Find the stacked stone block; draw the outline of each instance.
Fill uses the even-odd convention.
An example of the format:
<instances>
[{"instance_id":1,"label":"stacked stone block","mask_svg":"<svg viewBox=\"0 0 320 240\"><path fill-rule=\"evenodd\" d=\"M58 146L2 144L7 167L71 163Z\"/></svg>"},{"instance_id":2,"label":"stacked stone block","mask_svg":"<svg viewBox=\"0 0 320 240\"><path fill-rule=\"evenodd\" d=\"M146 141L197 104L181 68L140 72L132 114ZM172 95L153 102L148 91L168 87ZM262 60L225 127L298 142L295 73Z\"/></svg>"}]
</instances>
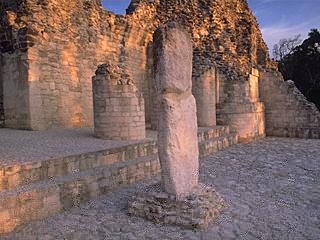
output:
<instances>
[{"instance_id":1,"label":"stacked stone block","mask_svg":"<svg viewBox=\"0 0 320 240\"><path fill-rule=\"evenodd\" d=\"M193 77L194 88L193 86L193 94L196 98L197 110L197 119L199 127L211 127L216 125L216 83L216 68L211 68L205 72L197 78Z\"/></svg>"},{"instance_id":2,"label":"stacked stone block","mask_svg":"<svg viewBox=\"0 0 320 240\"><path fill-rule=\"evenodd\" d=\"M161 170L159 160L157 154L157 144L153 141L146 141L142 143L137 143L105 150L94 152L78 154L59 158L43 160L38 160L30 162L0 166L0 240L2 235L10 232L21 225L26 224L32 221L42 219L67 209L78 206L82 203L108 193L120 187L135 183L139 181L148 179L159 174Z\"/></svg>"},{"instance_id":3,"label":"stacked stone block","mask_svg":"<svg viewBox=\"0 0 320 240\"><path fill-rule=\"evenodd\" d=\"M129 143L123 146L91 152L79 153L72 155L67 154L58 158L40 159L18 163L10 160L5 164L0 165L0 239L2 234L10 232L20 225L29 223L34 220L42 219L61 211L78 206L82 203L101 195L128 184L132 184L141 180L146 180L154 176L158 176L161 171L158 155L157 141L144 140L138 143ZM200 157L204 157L227 147L232 143L230 137L228 127L219 126L214 128L206 128L200 129L198 136Z\"/></svg>"},{"instance_id":4,"label":"stacked stone block","mask_svg":"<svg viewBox=\"0 0 320 240\"><path fill-rule=\"evenodd\" d=\"M19 89L16 100L17 105L11 104L5 108L6 116L14 120L8 122L12 128L25 128L37 130L55 128L66 128L93 127L93 106L87 102L92 102L92 92L90 79L99 63L110 61L117 63L122 60L126 65L139 90L144 93L145 101L146 121L152 122L153 109L151 104L153 97L150 91L150 85L152 78L150 71L152 64L148 50L152 44L152 35L159 24L164 23L171 19L181 22L189 31L195 51L204 61L198 64L206 68L214 63L226 69L237 69L229 73L239 76L252 62L256 62L256 46L255 41L259 39L260 52L267 52L255 20L248 7L244 2L232 1L230 6L227 0L216 0L206 4L198 3L198 1L133 1L126 16L116 15L101 8L100 1L75 0L63 1L44 1L30 0L26 1L10 0L0 0L0 33L0 53L7 59L9 54L14 58L18 58L21 52L26 53L22 60L27 69L14 81L27 84L24 89ZM15 64L19 69L19 63L6 61L3 67L10 70L10 64ZM30 105L24 105L24 100L25 93L29 93ZM241 52L243 49L252 49L252 52ZM201 69L196 67L195 71L201 75ZM13 116L20 113L24 116ZM199 60L195 58L194 65ZM243 34L239 35L239 28Z\"/></svg>"},{"instance_id":5,"label":"stacked stone block","mask_svg":"<svg viewBox=\"0 0 320 240\"><path fill-rule=\"evenodd\" d=\"M259 79L259 72L253 68L245 81L238 81L230 82L222 77L219 78L222 90L220 94L220 101L217 107L217 120L218 124L223 124L230 125L233 131L237 131L239 135L239 142L250 142L260 137L265 137L265 125L264 104L259 99L259 91L258 87Z\"/></svg>"},{"instance_id":6,"label":"stacked stone block","mask_svg":"<svg viewBox=\"0 0 320 240\"><path fill-rule=\"evenodd\" d=\"M207 229L212 219L216 219L227 206L223 199L218 194L214 189L200 185L195 187L188 197L182 200L177 199L172 195L170 195L161 191L161 186L155 185L146 189L146 192L136 194L133 201L129 205L129 214L140 216L157 223L162 223L180 226L191 229Z\"/></svg>"},{"instance_id":7,"label":"stacked stone block","mask_svg":"<svg viewBox=\"0 0 320 240\"><path fill-rule=\"evenodd\" d=\"M35 0L22 1L14 0L0 0L0 50L1 58L5 117L6 127L39 130L55 128L93 127L93 111L92 100L92 87L90 79L99 63L110 61L117 63L121 62L125 64L136 83L138 90L144 94L145 102L146 120L155 128L157 115L156 108L152 104L154 97L152 91L152 61L150 51L152 44L152 35L159 24L172 20L180 22L190 34L193 46L193 74L194 82L198 81L210 68L216 67L221 77L217 82L216 101L218 105L218 123L224 125L232 124L236 130L241 132L248 119L257 118L251 129L262 129L262 108L258 100L256 101L254 81L248 86L248 76L253 66L268 70L275 67L268 57L268 50L255 19L246 1L231 0L195 1L197 0L183 1L170 0L162 1L133 1L128 10L128 15L116 15L102 8L100 1L74 0L41 1ZM234 111L241 104L247 104L246 108L256 112L243 117L244 112ZM244 138L257 136L246 131ZM232 123L232 119L244 119L236 124Z\"/></svg>"},{"instance_id":8,"label":"stacked stone block","mask_svg":"<svg viewBox=\"0 0 320 240\"><path fill-rule=\"evenodd\" d=\"M94 123L94 128L95 136L101 138L113 140L137 140L145 138L145 122L144 101L142 95L138 91L133 82L123 68L109 64L104 64L99 66L93 81Z\"/></svg>"},{"instance_id":9,"label":"stacked stone block","mask_svg":"<svg viewBox=\"0 0 320 240\"><path fill-rule=\"evenodd\" d=\"M305 97L296 87L293 81L283 81L282 77L273 71L261 71L260 86L261 99L264 103L266 107L266 134L269 136L288 137L309 138L320 138L320 112L314 104L307 101Z\"/></svg>"}]
</instances>

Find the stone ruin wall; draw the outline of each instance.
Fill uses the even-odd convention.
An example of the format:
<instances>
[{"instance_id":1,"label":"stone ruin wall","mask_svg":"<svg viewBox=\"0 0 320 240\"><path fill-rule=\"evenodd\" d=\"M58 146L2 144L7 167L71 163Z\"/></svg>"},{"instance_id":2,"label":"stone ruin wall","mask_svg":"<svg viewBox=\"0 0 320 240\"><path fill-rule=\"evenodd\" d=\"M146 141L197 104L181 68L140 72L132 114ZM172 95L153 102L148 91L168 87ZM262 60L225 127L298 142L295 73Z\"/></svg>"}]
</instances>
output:
<instances>
[{"instance_id":1,"label":"stone ruin wall","mask_svg":"<svg viewBox=\"0 0 320 240\"><path fill-rule=\"evenodd\" d=\"M99 3L88 1L28 1L12 1L11 5L2 3L2 9L12 9L5 15L12 15L12 23L3 23L1 30L2 39L1 48L2 54L6 60L3 64L4 85L8 83L13 85L5 97L6 101L6 126L10 127L27 128L36 130L63 127L67 128L80 127L89 127L93 126L92 93L91 79L98 65L107 61L122 62L129 65L133 69L138 69L134 73L134 79L145 79L145 47L139 43L145 35L138 25L129 27L124 18L116 16L101 9ZM27 83L23 96L12 92L21 92L18 84ZM29 112L28 116L20 117L26 108ZM18 72L21 67L28 66L26 72ZM15 106L19 102L24 102L26 106ZM23 45L18 42L26 39ZM132 57L127 60L129 53Z\"/></svg>"},{"instance_id":2,"label":"stone ruin wall","mask_svg":"<svg viewBox=\"0 0 320 240\"><path fill-rule=\"evenodd\" d=\"M286 136L285 130L271 131L270 126L278 127L280 119L285 119L286 111L282 108L275 114L270 114L272 108L277 108L270 96L276 93L282 94L284 102L289 91L277 91L278 82L276 77L264 77L264 71L274 69L274 63L269 60L267 48L255 19L245 0L133 0L129 6L127 15L116 15L102 8L99 0L0 0L0 12L2 17L0 23L0 50L1 54L0 85L0 127L3 123L4 111L6 127L38 130L56 128L93 127L92 85L91 80L99 64L110 62L126 68L145 99L146 122L154 125L157 111L154 102L152 35L159 25L169 20L174 20L185 26L191 36L193 44L193 91L199 108L204 87L203 82L208 73L214 70L216 83L217 123L228 125L237 129L245 139L265 135L264 102L267 108L266 120L267 134ZM319 128L319 121L310 116L319 114L317 110L312 110L303 103L293 115L298 116L300 111L304 112L306 124L314 129ZM259 80L252 70L253 66L262 72ZM253 95L254 89L258 83L260 87ZM302 123L295 125L301 130ZM260 91L263 104L259 98ZM252 75L256 79L252 83ZM269 89L264 84L270 85Z\"/></svg>"},{"instance_id":3,"label":"stone ruin wall","mask_svg":"<svg viewBox=\"0 0 320 240\"><path fill-rule=\"evenodd\" d=\"M127 16L116 15L101 8L101 3L97 0L73 0L67 1L37 0L0 0L0 8L3 15L0 28L1 52L4 60L2 74L3 85L6 86L4 91L6 115L6 126L33 129L43 129L63 127L91 127L93 122L92 106L91 79L98 65L110 61L124 65L135 80L140 91L145 95L146 121L150 123L153 114L152 91L152 35L158 25L170 19L182 23L187 29L192 37L194 48L193 78L195 83L209 69L216 67L224 80L222 92L219 102L230 102L230 85L241 81L246 82L252 67L259 65L265 67L269 65L266 45L263 41L256 21L245 1L231 0L195 0L191 1L159 0L153 1L149 0L133 1L129 7ZM197 84L194 85L196 93Z\"/></svg>"},{"instance_id":4,"label":"stone ruin wall","mask_svg":"<svg viewBox=\"0 0 320 240\"><path fill-rule=\"evenodd\" d=\"M296 87L293 81L284 81L282 77L279 73L272 71L261 71L260 86L259 84L261 97L265 105L266 127L266 133L270 136L305 138L315 138L320 139L320 113L316 106L312 103L307 101L305 97Z\"/></svg>"}]
</instances>

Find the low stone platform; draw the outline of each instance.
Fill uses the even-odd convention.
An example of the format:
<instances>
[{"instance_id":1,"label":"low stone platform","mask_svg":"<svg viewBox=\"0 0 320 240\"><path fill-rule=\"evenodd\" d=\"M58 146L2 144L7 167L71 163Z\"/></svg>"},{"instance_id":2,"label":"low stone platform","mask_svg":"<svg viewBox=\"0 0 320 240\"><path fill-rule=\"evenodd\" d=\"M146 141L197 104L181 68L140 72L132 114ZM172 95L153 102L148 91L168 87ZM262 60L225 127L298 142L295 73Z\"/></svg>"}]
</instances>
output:
<instances>
[{"instance_id":1,"label":"low stone platform","mask_svg":"<svg viewBox=\"0 0 320 240\"><path fill-rule=\"evenodd\" d=\"M293 128L289 127L280 127L270 126L268 124L266 129L269 135L271 136L273 136L277 137L277 136L281 137L296 138L315 139L320 139L320 128L318 127L297 127Z\"/></svg>"},{"instance_id":2,"label":"low stone platform","mask_svg":"<svg viewBox=\"0 0 320 240\"><path fill-rule=\"evenodd\" d=\"M116 190L80 206L58 214L41 221L36 221L18 228L9 235L1 236L0 240L122 240L157 240L161 239L174 240L253 240L261 239L268 240L319 240L320 232L320 187L320 167L319 163L320 149L320 140L273 138L260 139L256 144L239 144L210 156L200 161L200 181L206 185L213 187L223 198L229 206L218 219L205 230L191 230L169 225L157 224L139 217L128 217L127 204L135 192L140 192L159 181L158 177L153 179Z\"/></svg>"},{"instance_id":3,"label":"low stone platform","mask_svg":"<svg viewBox=\"0 0 320 240\"><path fill-rule=\"evenodd\" d=\"M160 173L160 166L156 138L157 132L147 131L148 138L141 141L111 141L94 138L92 129L77 129L41 131L37 132L6 129L0 129L0 234L9 232L21 225L37 219L42 219L63 210L71 208L98 196L109 192L120 187L156 176ZM204 149L200 152L204 156L227 147L237 142L237 135L230 135L228 127L219 126L211 129L199 129L199 144Z\"/></svg>"},{"instance_id":4,"label":"low stone platform","mask_svg":"<svg viewBox=\"0 0 320 240\"><path fill-rule=\"evenodd\" d=\"M24 163L45 160L55 159L66 156L77 155L85 153L102 151L100 150L112 149L136 143L140 143L144 141L115 141L98 139L94 137L93 129L60 129L44 131L28 131L9 129L0 129L0 166L11 166L17 163Z\"/></svg>"},{"instance_id":5,"label":"low stone platform","mask_svg":"<svg viewBox=\"0 0 320 240\"><path fill-rule=\"evenodd\" d=\"M128 205L128 211L130 215L144 218L152 221L156 223L175 225L190 229L206 229L211 222L216 219L227 206L223 199L218 195L214 189L203 185L196 186L189 195L178 200L174 195L170 195L162 191L160 184L159 184L148 187L144 192L137 192Z\"/></svg>"}]
</instances>

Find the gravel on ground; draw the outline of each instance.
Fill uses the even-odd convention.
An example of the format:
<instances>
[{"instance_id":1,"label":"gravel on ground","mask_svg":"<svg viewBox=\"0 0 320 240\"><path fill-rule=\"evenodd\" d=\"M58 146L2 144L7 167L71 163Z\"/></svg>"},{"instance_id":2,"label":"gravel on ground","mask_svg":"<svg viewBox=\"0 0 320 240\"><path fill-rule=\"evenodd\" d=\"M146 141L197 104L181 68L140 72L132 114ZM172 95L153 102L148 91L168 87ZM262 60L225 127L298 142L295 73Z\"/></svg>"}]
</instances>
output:
<instances>
[{"instance_id":1,"label":"gravel on ground","mask_svg":"<svg viewBox=\"0 0 320 240\"><path fill-rule=\"evenodd\" d=\"M132 240L153 239L218 240L239 239L248 240L252 239L273 240L320 240L320 140L312 140L277 138L266 138L254 144L240 144L201 160L200 178L203 183L216 189L226 201L230 207L205 231L195 231L157 224L139 218L127 216L126 205L133 193L160 180L156 178L150 181L121 189L63 213L58 214L45 220L34 222L20 228L11 234L3 238L3 240L57 240L92 240L115 239Z\"/></svg>"}]
</instances>

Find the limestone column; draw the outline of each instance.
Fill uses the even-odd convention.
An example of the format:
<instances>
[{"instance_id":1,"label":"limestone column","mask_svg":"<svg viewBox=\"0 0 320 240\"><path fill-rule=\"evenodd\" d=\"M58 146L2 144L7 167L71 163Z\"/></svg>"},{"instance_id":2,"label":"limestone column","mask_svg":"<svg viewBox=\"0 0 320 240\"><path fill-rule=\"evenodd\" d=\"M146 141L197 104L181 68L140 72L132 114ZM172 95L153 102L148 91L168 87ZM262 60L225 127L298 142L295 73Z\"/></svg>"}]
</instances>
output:
<instances>
[{"instance_id":1,"label":"limestone column","mask_svg":"<svg viewBox=\"0 0 320 240\"><path fill-rule=\"evenodd\" d=\"M99 66L95 76L93 78L93 90L94 112L94 132L96 137L113 140L137 140L145 138L145 123L144 100L129 76L121 67L108 64L104 64Z\"/></svg>"},{"instance_id":2,"label":"limestone column","mask_svg":"<svg viewBox=\"0 0 320 240\"><path fill-rule=\"evenodd\" d=\"M197 127L196 106L195 99L192 94L192 44L187 33L178 25L173 22L161 27L155 32L154 39L154 57L156 92L159 107L158 124L158 138L159 154L162 171L162 180L165 191L178 197L186 195L198 184L199 160L199 154L197 136Z\"/></svg>"},{"instance_id":3,"label":"limestone column","mask_svg":"<svg viewBox=\"0 0 320 240\"><path fill-rule=\"evenodd\" d=\"M209 69L197 79L196 93L197 105L197 111L198 125L201 127L212 127L216 125L216 88L215 69Z\"/></svg>"}]
</instances>

